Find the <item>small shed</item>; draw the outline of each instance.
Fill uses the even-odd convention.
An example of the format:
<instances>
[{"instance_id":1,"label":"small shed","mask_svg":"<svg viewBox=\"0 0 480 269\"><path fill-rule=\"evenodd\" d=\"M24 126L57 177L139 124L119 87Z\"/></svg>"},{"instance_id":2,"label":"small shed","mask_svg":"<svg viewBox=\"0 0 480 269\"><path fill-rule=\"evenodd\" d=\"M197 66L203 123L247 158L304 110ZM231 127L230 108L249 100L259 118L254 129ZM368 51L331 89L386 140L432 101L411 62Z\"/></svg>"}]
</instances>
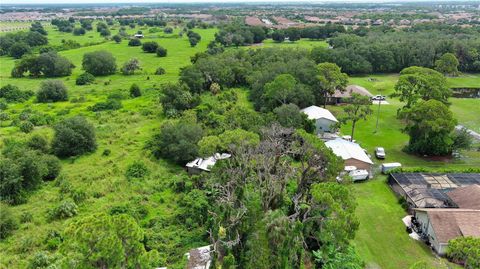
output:
<instances>
[{"instance_id":1,"label":"small shed","mask_svg":"<svg viewBox=\"0 0 480 269\"><path fill-rule=\"evenodd\" d=\"M331 104L338 104L347 102L351 98L353 93L355 93L366 96L370 97L374 96L365 88L361 86L357 85L350 85L346 87L345 91L336 90L333 95L332 95L328 98L327 102Z\"/></svg>"},{"instance_id":2,"label":"small shed","mask_svg":"<svg viewBox=\"0 0 480 269\"><path fill-rule=\"evenodd\" d=\"M311 106L300 110L311 120L315 120L316 130L316 134L321 134L325 132L331 132L335 131L335 127L338 122L338 121L335 117L329 110L315 106Z\"/></svg>"},{"instance_id":3,"label":"small shed","mask_svg":"<svg viewBox=\"0 0 480 269\"><path fill-rule=\"evenodd\" d=\"M325 142L325 145L331 149L332 149L333 153L338 156L342 158L345 162L345 166L354 166L358 169L363 169L371 172L371 170L373 163L364 150L361 146L356 143L339 138Z\"/></svg>"}]
</instances>

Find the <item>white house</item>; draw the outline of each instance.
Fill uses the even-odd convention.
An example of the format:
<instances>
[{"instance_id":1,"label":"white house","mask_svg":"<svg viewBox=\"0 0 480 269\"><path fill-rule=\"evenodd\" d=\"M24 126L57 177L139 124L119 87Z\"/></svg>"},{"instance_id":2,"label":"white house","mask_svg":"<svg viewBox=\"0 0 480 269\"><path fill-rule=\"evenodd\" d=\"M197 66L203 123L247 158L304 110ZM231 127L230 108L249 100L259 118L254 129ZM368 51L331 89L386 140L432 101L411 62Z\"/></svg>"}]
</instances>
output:
<instances>
[{"instance_id":1,"label":"white house","mask_svg":"<svg viewBox=\"0 0 480 269\"><path fill-rule=\"evenodd\" d=\"M314 120L315 120L316 128L316 132L317 134L326 132L330 132L334 131L334 127L338 122L338 121L335 117L329 110L315 106L311 106L301 110L301 113L302 112L307 115L309 119Z\"/></svg>"},{"instance_id":2,"label":"white house","mask_svg":"<svg viewBox=\"0 0 480 269\"><path fill-rule=\"evenodd\" d=\"M227 159L231 157L231 155L226 153L215 153L214 155L206 158L198 158L186 164L187 169L189 173L196 174L201 173L199 172L205 171L209 172L210 170L216 163L219 160Z\"/></svg>"},{"instance_id":3,"label":"white house","mask_svg":"<svg viewBox=\"0 0 480 269\"><path fill-rule=\"evenodd\" d=\"M327 141L325 144L328 147L334 152L334 154L342 158L345 162L345 166L354 166L358 169L363 169L368 171L372 171L371 170L373 163L366 153L363 148L359 145L353 142L345 140L341 138L336 139Z\"/></svg>"}]
</instances>

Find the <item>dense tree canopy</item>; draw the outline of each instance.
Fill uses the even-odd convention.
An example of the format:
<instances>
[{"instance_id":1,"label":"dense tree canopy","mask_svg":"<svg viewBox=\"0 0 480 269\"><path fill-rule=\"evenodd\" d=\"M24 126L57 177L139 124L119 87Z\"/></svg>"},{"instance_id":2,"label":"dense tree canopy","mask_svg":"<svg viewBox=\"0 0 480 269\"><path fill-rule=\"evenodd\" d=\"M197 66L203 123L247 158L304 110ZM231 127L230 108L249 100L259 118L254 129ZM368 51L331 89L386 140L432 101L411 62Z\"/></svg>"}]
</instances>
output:
<instances>
[{"instance_id":1,"label":"dense tree canopy","mask_svg":"<svg viewBox=\"0 0 480 269\"><path fill-rule=\"evenodd\" d=\"M330 183L341 168L342 162L314 136L284 128L275 126L263 130L261 143L257 146L247 145L236 148L233 158L223 162L220 169L215 169L208 180L206 189L213 190L211 200L210 216L213 221L209 233L215 251L217 266L233 263L242 268L276 268L303 267L312 257L312 251L323 250L332 247L339 252L347 251L348 245L358 226L358 221L354 218L355 203L348 189L336 183ZM292 156L297 156L297 165L293 161ZM328 258L322 258L323 263Z\"/></svg>"},{"instance_id":2,"label":"dense tree canopy","mask_svg":"<svg viewBox=\"0 0 480 269\"><path fill-rule=\"evenodd\" d=\"M446 53L451 53L457 58L459 63L458 67L459 71L480 71L480 40L478 36L478 32L459 29L451 25L452 31L445 29L434 29L428 28L422 29L423 24L415 25L415 30L409 29L402 31L385 31L371 30L364 36L352 34L340 34L329 39L329 44L334 48L326 53L326 49L320 48L315 49L317 63L322 62L333 62L340 66L344 72L351 74L366 74L372 72L398 72L403 69L412 66L420 66L430 68L435 67L437 61ZM445 61L440 60L439 64L444 68ZM450 57L449 62L456 62ZM463 38L458 38L459 34Z\"/></svg>"}]
</instances>

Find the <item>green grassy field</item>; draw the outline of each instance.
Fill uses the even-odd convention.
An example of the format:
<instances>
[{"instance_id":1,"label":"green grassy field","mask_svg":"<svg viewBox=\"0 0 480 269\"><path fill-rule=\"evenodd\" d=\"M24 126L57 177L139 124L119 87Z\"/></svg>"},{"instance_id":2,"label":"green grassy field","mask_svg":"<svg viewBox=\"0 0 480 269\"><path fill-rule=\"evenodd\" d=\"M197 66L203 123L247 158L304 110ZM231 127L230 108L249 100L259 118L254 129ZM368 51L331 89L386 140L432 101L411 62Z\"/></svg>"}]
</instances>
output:
<instances>
[{"instance_id":1,"label":"green grassy field","mask_svg":"<svg viewBox=\"0 0 480 269\"><path fill-rule=\"evenodd\" d=\"M70 99L85 97L83 102L60 102L52 104L39 104L31 100L22 104L10 104L7 112L14 116L27 108L47 114L64 116L85 115L94 123L96 129L98 148L95 153L63 161L62 173L66 175L71 189L86 190L89 198L79 206L80 216L98 212L106 212L111 206L138 203L149 211L147 216L143 221L142 225L155 218L168 219L161 233L166 261L172 268L183 268L183 254L192 247L204 244L203 231L186 230L174 220L177 213L177 200L181 198L171 190L169 184L177 178L187 175L182 168L164 161L155 161L145 154L144 147L146 142L159 127L163 118L158 100L159 91L155 89L163 83L177 81L180 68L190 64L190 57L196 53L205 50L207 45L214 37L215 29L195 29L202 37L202 41L194 48L190 47L187 37L180 38L176 35L163 35L163 33L146 34L145 40L156 41L168 50L168 56L163 58L142 52L141 47L128 47L125 40L118 44L111 41L96 45L60 52L76 65L71 77L60 78L67 85ZM23 212L33 213L34 222L24 224L9 238L0 242L0 268L27 268L29 258L38 251L46 250L44 241L50 231L62 231L70 220L48 222L46 211L63 199L62 189L52 181L30 195L27 203L14 207L15 216L19 217ZM143 69L135 75L125 76L119 74L97 78L95 84L84 86L75 86L75 78L82 73L81 64L83 54L96 50L107 50L117 58L117 65L121 66L127 60L134 57L139 59ZM128 89L132 83L138 84L144 93L140 98L122 100L122 110L95 113L87 109L98 101L105 100L110 93L118 93L128 96ZM8 57L0 57L0 85L13 84L23 89L37 90L43 78L35 79L28 78L14 79L10 78L10 71L14 65L14 60ZM154 172L143 182L128 182L124 175L126 167L136 160L142 160ZM22 139L31 136L21 132L7 122L0 129L0 137ZM88 35L97 36L97 32L89 31L86 36L77 37L70 34L49 31L49 39L54 43L59 41L62 37L82 43ZM50 137L54 134L50 128L36 127L33 133L41 133ZM160 66L166 70L166 75L158 76L152 74ZM105 149L112 150L108 157L102 155ZM132 33L138 29L131 29Z\"/></svg>"},{"instance_id":2,"label":"green grassy field","mask_svg":"<svg viewBox=\"0 0 480 269\"><path fill-rule=\"evenodd\" d=\"M86 116L95 124L98 146L97 152L63 161L63 171L72 189L86 190L89 198L79 208L80 216L107 210L113 206L133 203L144 206L148 212L141 224L145 225L152 219L159 218L167 220L160 234L162 244L169 268L183 268L182 257L189 248L206 243L201 236L205 231L187 230L174 219L178 209L179 195L172 191L169 184L186 174L182 168L162 160L152 160L143 149L147 140L156 132L164 119L158 100L158 87L165 82L176 82L181 68L190 64L190 56L205 50L209 42L214 39L215 29L195 29L202 37L202 41L192 49L186 37L180 38L177 33L166 35L161 32L150 33L147 27L127 29L130 35L141 29L145 35L144 41L156 41L168 50L168 56L164 58L142 52L140 47L129 47L126 40L119 44L105 40L95 31L89 31L84 37L60 32L48 26L50 44L60 44L62 39L72 39L83 45L90 42L104 42L100 44L59 52L77 65L71 77L61 78L68 87L70 100L84 98L82 102L60 102L52 104L39 104L31 100L22 104L9 104L8 113L17 115L26 108L61 117L68 117L81 114ZM441 267L445 262L436 258L421 244L410 239L405 232L401 219L405 213L382 178L353 186L358 198L358 216L361 222L360 229L354 242L358 251L368 264L387 269L404 269L419 260L425 260L429 265ZM50 231L62 231L69 221L47 221L46 211L62 200L65 195L62 187L51 181L30 195L27 203L13 207L17 217L24 212L33 213L34 222L24 224L8 239L0 242L0 268L26 268L29 258L37 251L46 250L44 240ZM359 122L355 137L371 153L375 146L385 146L388 156L386 161L401 161L405 166L458 167L480 166L480 152L464 152L465 158L444 163L429 161L406 154L401 150L409 138L401 132L402 124L395 116L396 110L402 105L396 100L389 100L391 105L381 107L379 130L374 134L376 116L371 116L367 122ZM116 57L118 67L133 56L141 61L142 70L131 76L115 75L97 78L95 84L84 86L75 86L75 78L82 73L81 64L83 53L106 49ZM479 101L471 99L454 99L451 108L459 122L475 130L480 129L480 123L476 115L480 115ZM128 94L128 89L133 82L142 87L143 95L134 99L124 98L121 110L95 113L87 109L97 102L105 100L110 93ZM391 94L397 75L373 75L351 78L351 83L364 86L374 94ZM37 90L42 79L21 78L15 80L9 76L15 60L4 56L0 60L0 86L12 83L23 89ZM126 167L136 160L143 160L153 173L142 182L126 181L124 174ZM276 43L267 39L264 44L256 47L299 47L328 46L324 41L301 40L294 43ZM0 137L22 139L29 137L7 122L0 129ZM478 74L448 79L451 85L465 86L478 85L480 78ZM251 107L247 99L247 92L237 89L240 104ZM52 138L52 128L36 127L33 133L41 133ZM152 75L158 66L165 68L167 74L160 76ZM343 133L349 134L350 129L348 125L341 128ZM336 114L341 113L341 107L330 107ZM112 151L108 157L101 154L107 149Z\"/></svg>"}]
</instances>

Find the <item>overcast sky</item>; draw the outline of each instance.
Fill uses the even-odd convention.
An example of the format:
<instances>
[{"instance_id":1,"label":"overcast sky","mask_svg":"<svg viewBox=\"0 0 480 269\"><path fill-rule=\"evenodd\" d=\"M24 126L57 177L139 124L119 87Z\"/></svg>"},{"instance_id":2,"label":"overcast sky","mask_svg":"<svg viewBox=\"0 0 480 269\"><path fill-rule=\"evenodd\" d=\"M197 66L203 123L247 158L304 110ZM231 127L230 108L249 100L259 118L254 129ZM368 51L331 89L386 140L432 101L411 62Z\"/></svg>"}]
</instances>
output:
<instances>
[{"instance_id":1,"label":"overcast sky","mask_svg":"<svg viewBox=\"0 0 480 269\"><path fill-rule=\"evenodd\" d=\"M191 2L200 3L206 3L213 2L226 3L224 2L233 3L258 2L312 2L316 3L333 2L406 2L425 1L429 0L345 0L292 0L272 0L268 1L262 0L162 0L164 1L158 0L71 0L67 1L49 0L0 0L0 4L36 4L49 3L62 4L85 3L128 3L132 4L139 3L193 3Z\"/></svg>"}]
</instances>

